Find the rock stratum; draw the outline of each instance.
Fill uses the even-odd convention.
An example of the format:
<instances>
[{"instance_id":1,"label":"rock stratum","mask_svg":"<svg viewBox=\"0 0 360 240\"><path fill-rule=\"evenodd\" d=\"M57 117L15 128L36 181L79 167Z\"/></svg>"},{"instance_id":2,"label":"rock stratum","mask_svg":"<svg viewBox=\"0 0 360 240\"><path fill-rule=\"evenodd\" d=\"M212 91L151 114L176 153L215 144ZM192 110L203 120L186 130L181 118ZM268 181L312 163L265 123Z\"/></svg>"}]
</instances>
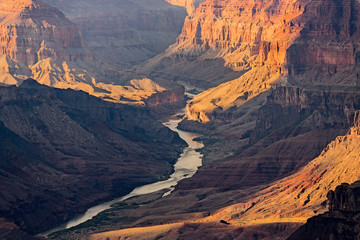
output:
<instances>
[{"instance_id":1,"label":"rock stratum","mask_svg":"<svg viewBox=\"0 0 360 240\"><path fill-rule=\"evenodd\" d=\"M108 1L100 0L87 1L83 0L75 2L67 0L58 1L56 0L44 0L48 3L58 8L66 14L71 20L77 24L82 31L85 43L98 55L114 64L127 67L140 63L149 59L162 52L170 45L174 43L182 28L186 12L182 7L173 6L163 0L152 0L148 1L138 0L124 0L120 1L112 0ZM186 6L181 4L176 4L182 6Z\"/></svg>"},{"instance_id":2,"label":"rock stratum","mask_svg":"<svg viewBox=\"0 0 360 240\"><path fill-rule=\"evenodd\" d=\"M323 214L311 218L301 227L288 238L289 240L304 239L334 239L338 240L342 239L346 240L355 239L359 239L359 194L360 186L358 181L351 184L345 183L338 186L334 191L332 190L327 194L328 199L329 211Z\"/></svg>"},{"instance_id":3,"label":"rock stratum","mask_svg":"<svg viewBox=\"0 0 360 240\"><path fill-rule=\"evenodd\" d=\"M0 145L1 165L0 177L2 184L0 191L0 217L14 223L21 229L29 233L38 233L56 225L85 210L90 206L113 197L123 195L131 191L134 187L164 178L172 172L172 165L179 155L182 148L185 144L179 137L153 118L149 109L106 102L83 92L51 88L41 85L34 80L26 80L20 86L0 87L0 128L1 136Z\"/></svg>"},{"instance_id":4,"label":"rock stratum","mask_svg":"<svg viewBox=\"0 0 360 240\"><path fill-rule=\"evenodd\" d=\"M8 1L2 0L0 14L1 19L0 23L1 31L0 38L1 54L0 59L1 71L0 82L7 85L20 84L25 79L29 77L36 79L39 83L58 88L68 88L85 91L95 96L111 101L133 104L140 104L144 105L147 98L155 94L159 95L166 90L171 91L173 87L165 84L160 85L145 77L120 79L122 68L111 62L111 58L105 59L86 46L78 26L67 18L61 11L39 0L15 1ZM177 103L183 99L180 94L176 99Z\"/></svg>"},{"instance_id":5,"label":"rock stratum","mask_svg":"<svg viewBox=\"0 0 360 240\"><path fill-rule=\"evenodd\" d=\"M189 16L195 13L196 8L198 7L200 3L206 1L204 0L164 0L167 2L173 5L185 7Z\"/></svg>"},{"instance_id":6,"label":"rock stratum","mask_svg":"<svg viewBox=\"0 0 360 240\"><path fill-rule=\"evenodd\" d=\"M256 130L249 133L247 144L245 148L233 147L239 151L230 158L216 162L207 163L191 178L180 182L172 194L148 204L138 204L126 203L101 216L89 225L58 235L58 239L76 239L80 236L89 236L93 234L94 239L116 238L120 236L139 237L143 235L152 238L163 236L170 238L197 236L206 238L226 237L236 239L251 239L258 235L260 239L271 239L277 237L284 240L309 218L326 210L326 197L328 192L343 182L353 182L359 178L359 128L359 89L345 87L341 89L321 86L309 88L290 86L280 86L271 90L265 105L257 110ZM98 233L96 232L124 229L114 232ZM95 225L98 227L95 231L91 228ZM220 223L221 219L229 224ZM223 148L228 148L222 141Z\"/></svg>"},{"instance_id":7,"label":"rock stratum","mask_svg":"<svg viewBox=\"0 0 360 240\"><path fill-rule=\"evenodd\" d=\"M208 90L196 96L188 106L187 119L200 122L222 121L216 117L222 113L232 114L239 106L265 92L274 84L311 85L341 85L356 86L358 82L358 63L357 59L359 34L357 17L360 9L359 2L347 0L336 2L327 0L311 1L307 0L293 1L267 1L209 0L199 4L194 14L186 18L182 31L175 44L170 47L162 54L149 61L137 70L153 76L162 76Z\"/></svg>"},{"instance_id":8,"label":"rock stratum","mask_svg":"<svg viewBox=\"0 0 360 240\"><path fill-rule=\"evenodd\" d=\"M167 239L189 238L210 239L226 238L231 239L286 239L291 235L290 239L329 239L331 235L335 239L355 239L358 222L357 218L359 205L358 201L359 195L358 183L352 185L346 184L339 185L344 182L354 182L360 177L359 166L359 156L358 152L360 141L358 124L344 136L339 137L328 145L321 154L298 171L286 177L269 184L252 188L247 188L243 190L235 189L227 193L222 193L212 190L211 196L204 197L205 187L192 198L186 197L186 191L180 190L176 196L155 202L141 211L120 209L121 214L143 214L143 218L132 223L139 227L114 231L91 234L90 239L116 239L123 237L146 239L161 237ZM142 227L143 224L162 221L158 214L165 210L165 202L176 200L187 201L187 208L192 199L193 203L190 208L197 212L192 214L182 215L179 204L173 205L171 211L184 219L170 224ZM219 197L226 198L228 202L233 201L241 202L213 212L200 212L208 205L215 204L208 198L219 201ZM352 116L357 124L359 113L355 112ZM313 218L317 214L324 213L327 209L329 205L330 212ZM307 223L296 231L309 217L313 217L309 219Z\"/></svg>"}]
</instances>

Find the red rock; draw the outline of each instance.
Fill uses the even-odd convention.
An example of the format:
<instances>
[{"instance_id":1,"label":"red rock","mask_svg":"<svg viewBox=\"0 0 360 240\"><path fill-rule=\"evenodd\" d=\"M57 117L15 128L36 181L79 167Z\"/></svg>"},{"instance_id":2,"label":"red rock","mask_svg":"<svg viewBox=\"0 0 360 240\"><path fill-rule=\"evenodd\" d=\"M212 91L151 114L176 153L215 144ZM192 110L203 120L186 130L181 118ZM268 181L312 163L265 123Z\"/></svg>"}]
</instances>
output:
<instances>
[{"instance_id":1,"label":"red rock","mask_svg":"<svg viewBox=\"0 0 360 240\"><path fill-rule=\"evenodd\" d=\"M57 9L37 0L29 0L14 3L7 1L2 1L0 9L2 20L0 23L0 34L1 32L0 44L1 52L10 58L26 65L32 65L40 60L51 57L58 58L69 61L75 61L76 59L87 60L91 61L91 56L86 54L84 50L84 43L80 32L76 25L70 21Z\"/></svg>"}]
</instances>

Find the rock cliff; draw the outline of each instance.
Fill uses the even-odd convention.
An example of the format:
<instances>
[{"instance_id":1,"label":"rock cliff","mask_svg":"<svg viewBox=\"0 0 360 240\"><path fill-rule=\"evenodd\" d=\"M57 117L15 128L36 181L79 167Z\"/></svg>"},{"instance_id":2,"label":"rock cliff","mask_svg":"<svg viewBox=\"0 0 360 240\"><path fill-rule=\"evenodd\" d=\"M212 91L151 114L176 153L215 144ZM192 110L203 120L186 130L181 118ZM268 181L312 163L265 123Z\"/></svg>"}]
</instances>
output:
<instances>
[{"instance_id":1,"label":"rock cliff","mask_svg":"<svg viewBox=\"0 0 360 240\"><path fill-rule=\"evenodd\" d=\"M152 0L148 1L138 0L124 0L120 1L112 0L108 1L100 0L87 1L83 0L77 2L66 0L62 1L52 0L44 0L48 3L58 8L80 27L86 44L95 51L95 53L114 64L118 64L122 66L131 66L147 60L162 52L170 45L175 43L176 39L180 32L187 12L181 7L172 6L163 0Z\"/></svg>"},{"instance_id":2,"label":"rock cliff","mask_svg":"<svg viewBox=\"0 0 360 240\"><path fill-rule=\"evenodd\" d=\"M273 133L280 128L286 128L289 126L293 126L301 121L302 123L297 126L298 131L304 131L315 128L328 128L333 127L346 129L354 125L354 115L356 111L360 109L359 100L359 89L355 87L344 88L341 90L336 87L329 87L319 86L310 88L288 87L276 87L269 96L264 107L260 108L256 125L249 142L255 142L262 138L269 133Z\"/></svg>"},{"instance_id":3,"label":"rock cliff","mask_svg":"<svg viewBox=\"0 0 360 240\"><path fill-rule=\"evenodd\" d=\"M202 167L191 179L178 184L179 189L196 189L204 187L242 188L267 183L298 169L320 154L325 147L338 136L345 134L352 125L354 113L360 109L358 104L360 96L356 88L338 90L321 88L276 87L268 97L265 105L258 110L256 123L253 131L248 132L241 130L249 126L242 116L236 121L225 126L221 126L211 134L221 131L225 132L216 137L212 135L204 139L205 143L210 142L204 151L205 157L204 161L206 166ZM208 159L207 155L214 154L219 157L224 154L225 158L216 160Z\"/></svg>"},{"instance_id":4,"label":"rock cliff","mask_svg":"<svg viewBox=\"0 0 360 240\"><path fill-rule=\"evenodd\" d=\"M231 224L226 229L210 230L211 235L220 236L225 232L237 237L248 237L262 229L261 236L268 236L273 233L282 234L284 239L309 218L326 210L326 197L328 192L343 182L352 182L359 179L359 156L358 151L360 142L359 133L359 91L355 88L334 89L321 87L310 89L290 86L274 88L265 104L258 112L256 124L259 130L248 134L251 138L250 144L234 146L233 155L218 162L205 163L191 179L187 179L179 183L171 195L136 209L117 209L112 212L112 219L119 219L123 215L137 216L135 221L126 218L115 224L112 220L104 223L103 231L176 222L195 224L193 228L174 226L171 235L184 236L190 232L194 234L204 234L210 229L218 228L221 219ZM228 138L226 144L222 140L214 151L227 151ZM93 232L88 226L83 233ZM230 129L235 131L237 126L232 124ZM259 228L252 229L248 224L255 225ZM204 139L212 145L211 139ZM165 235L170 232L165 230ZM64 235L64 239L70 235Z\"/></svg>"},{"instance_id":5,"label":"rock cliff","mask_svg":"<svg viewBox=\"0 0 360 240\"><path fill-rule=\"evenodd\" d=\"M195 13L186 18L182 32L178 38L177 43L169 48L166 52L150 61L143 69L151 74L164 74L176 80L180 80L204 88L215 87L196 96L189 107L188 119L197 121L206 122L210 121L209 114L216 109L224 110L243 103L269 88L271 83L277 80L284 72L283 65L286 60L286 52L302 28L297 24L289 23L303 13L305 7L296 1L213 1L209 0L200 4ZM220 84L234 79L234 81L216 87ZM218 73L213 72L215 62ZM194 74L194 71L201 71L203 74ZM176 68L180 74L176 75ZM175 73L167 73L174 70Z\"/></svg>"},{"instance_id":6,"label":"rock cliff","mask_svg":"<svg viewBox=\"0 0 360 240\"><path fill-rule=\"evenodd\" d=\"M167 2L173 5L185 7L187 10L188 15L192 15L201 2L203 2L206 0L164 0Z\"/></svg>"},{"instance_id":7,"label":"rock cliff","mask_svg":"<svg viewBox=\"0 0 360 240\"><path fill-rule=\"evenodd\" d=\"M2 136L0 145L1 165L0 177L2 184L0 202L0 216L14 223L27 232L36 233L47 229L66 220L84 210L91 205L109 198L126 194L136 186L163 178L172 171L172 163L176 160L185 144L177 135L152 118L149 109L106 102L79 91L55 89L39 84L33 80L26 80L18 87L0 87L0 131Z\"/></svg>"},{"instance_id":8,"label":"rock cliff","mask_svg":"<svg viewBox=\"0 0 360 240\"><path fill-rule=\"evenodd\" d=\"M359 209L360 186L358 181L351 184L345 183L341 184L334 190L329 191L328 196L329 211L323 214L308 219L307 223L301 227L288 238L290 240L305 239L323 239L348 240L359 239L359 215L360 207Z\"/></svg>"},{"instance_id":9,"label":"rock cliff","mask_svg":"<svg viewBox=\"0 0 360 240\"><path fill-rule=\"evenodd\" d=\"M69 20L57 9L45 4L38 0L10 1L2 0L0 9L2 21L0 25L1 37L0 43L1 53L16 61L27 66L32 65L41 60L51 57L58 57L67 61L72 61L77 59L86 60L91 60L91 56L87 55L84 49L84 43L80 32L76 25Z\"/></svg>"},{"instance_id":10,"label":"rock cliff","mask_svg":"<svg viewBox=\"0 0 360 240\"><path fill-rule=\"evenodd\" d=\"M325 0L319 1L221 1L209 0L200 4L195 13L186 18L182 32L175 45L171 46L164 54L155 58L144 67L144 71L156 75L164 74L168 77L186 82L205 88L214 87L196 96L188 107L187 119L202 122L217 121L218 112L223 112L241 105L269 89L274 84L312 85L314 84L354 86L358 84L358 63L357 58L359 42L359 35L357 18L360 6L358 1L345 0L337 2ZM211 63L217 62L217 70L221 72L221 76L215 75L210 66L207 71L201 70L204 62ZM202 71L200 76L193 74L194 70ZM168 72L177 70L179 74Z\"/></svg>"},{"instance_id":11,"label":"rock cliff","mask_svg":"<svg viewBox=\"0 0 360 240\"><path fill-rule=\"evenodd\" d=\"M6 84L19 84L28 77L32 77L43 84L58 88L68 88L85 91L95 96L112 101L145 105L144 100L153 94L165 91L164 87L136 89L132 84L131 80L138 81L144 81L144 87L149 79L136 80L132 78L120 81L120 72L122 68L113 63L109 63L111 59L104 60L86 46L78 27L56 8L46 4L40 0L14 1L4 1L1 4L0 14L1 18L0 25L1 31L0 35L1 57L0 82ZM150 20L144 18L141 22L152 24ZM158 28L167 26L167 22ZM166 90L171 91L171 87Z\"/></svg>"}]
</instances>

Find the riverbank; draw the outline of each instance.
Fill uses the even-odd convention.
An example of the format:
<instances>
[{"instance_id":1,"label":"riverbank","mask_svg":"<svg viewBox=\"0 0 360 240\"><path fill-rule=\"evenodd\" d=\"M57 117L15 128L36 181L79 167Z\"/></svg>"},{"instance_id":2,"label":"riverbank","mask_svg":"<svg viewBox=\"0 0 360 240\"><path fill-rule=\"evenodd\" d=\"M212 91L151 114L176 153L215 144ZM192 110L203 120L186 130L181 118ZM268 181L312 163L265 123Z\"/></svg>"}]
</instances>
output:
<instances>
[{"instance_id":1,"label":"riverbank","mask_svg":"<svg viewBox=\"0 0 360 240\"><path fill-rule=\"evenodd\" d=\"M62 225L40 234L42 236L54 236L53 233L71 228L79 225L91 219L100 213L112 208L114 204L124 201L137 196L145 195L155 193L162 192L161 197L170 194L178 182L182 180L193 176L202 164L202 154L196 151L204 146L202 143L192 140L200 136L199 134L183 131L176 128L181 120L178 116L183 115L186 110L185 108L172 115L166 122L162 123L173 131L177 132L179 135L188 145L183 151L174 167L174 172L169 179L142 186L136 188L130 193L125 196L113 200L93 207L89 209L84 213ZM158 198L156 198L150 201L154 201ZM158 194L154 195L158 197Z\"/></svg>"}]
</instances>

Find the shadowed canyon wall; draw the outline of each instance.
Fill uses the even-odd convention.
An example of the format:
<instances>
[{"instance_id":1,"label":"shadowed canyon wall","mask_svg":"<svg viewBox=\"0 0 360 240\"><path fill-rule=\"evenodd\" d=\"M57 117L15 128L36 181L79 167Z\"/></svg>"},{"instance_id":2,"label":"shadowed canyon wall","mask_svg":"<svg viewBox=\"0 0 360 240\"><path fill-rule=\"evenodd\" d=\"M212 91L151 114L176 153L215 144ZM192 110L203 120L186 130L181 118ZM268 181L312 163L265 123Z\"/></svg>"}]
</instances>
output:
<instances>
[{"instance_id":1,"label":"shadowed canyon wall","mask_svg":"<svg viewBox=\"0 0 360 240\"><path fill-rule=\"evenodd\" d=\"M162 52L170 45L174 43L181 30L186 14L185 8L170 5L163 0L157 0L145 1L141 0L129 1L117 1L113 0L109 1L96 0L88 1L78 1L76 2L64 0L60 1L50 0L46 0L46 2L58 8L80 27L87 45L91 48L100 56L114 64L118 64L122 66L130 66L144 61Z\"/></svg>"},{"instance_id":2,"label":"shadowed canyon wall","mask_svg":"<svg viewBox=\"0 0 360 240\"><path fill-rule=\"evenodd\" d=\"M1 181L5 187L0 189L1 217L14 222L20 227L31 233L35 233L49 228L83 211L88 207L101 201L130 192L134 187L161 179L171 173L173 164L185 143L174 133L151 117L149 109L105 102L83 92L55 89L40 85L34 80L26 80L18 87L0 87L0 102L1 160Z\"/></svg>"}]
</instances>

